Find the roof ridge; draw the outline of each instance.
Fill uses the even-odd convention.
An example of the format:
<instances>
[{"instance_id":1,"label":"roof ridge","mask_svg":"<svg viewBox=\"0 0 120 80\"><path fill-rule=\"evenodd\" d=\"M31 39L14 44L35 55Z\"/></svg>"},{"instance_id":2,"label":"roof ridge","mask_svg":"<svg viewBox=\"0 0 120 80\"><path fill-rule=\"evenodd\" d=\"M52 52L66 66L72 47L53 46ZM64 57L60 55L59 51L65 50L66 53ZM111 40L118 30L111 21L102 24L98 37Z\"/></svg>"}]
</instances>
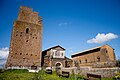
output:
<instances>
[{"instance_id":1,"label":"roof ridge","mask_svg":"<svg viewBox=\"0 0 120 80\"><path fill-rule=\"evenodd\" d=\"M98 46L99 47L89 48L89 49L80 52L76 52L76 53L71 55L71 56L76 55L84 52L87 52L87 51L93 50L101 47L104 46L103 44L102 46ZM105 44L106 45L106 44Z\"/></svg>"},{"instance_id":2,"label":"roof ridge","mask_svg":"<svg viewBox=\"0 0 120 80\"><path fill-rule=\"evenodd\" d=\"M46 51L56 47L59 47L65 50L62 46L58 45L51 47L44 50L42 51Z\"/></svg>"}]
</instances>

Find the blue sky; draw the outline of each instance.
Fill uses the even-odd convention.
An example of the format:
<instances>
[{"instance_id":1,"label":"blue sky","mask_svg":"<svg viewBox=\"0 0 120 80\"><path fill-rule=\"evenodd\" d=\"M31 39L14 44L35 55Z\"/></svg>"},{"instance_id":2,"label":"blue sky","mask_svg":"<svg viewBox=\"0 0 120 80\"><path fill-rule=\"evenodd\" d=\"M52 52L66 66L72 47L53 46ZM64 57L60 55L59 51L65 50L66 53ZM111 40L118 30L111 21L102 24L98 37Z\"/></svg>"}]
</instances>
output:
<instances>
[{"instance_id":1,"label":"blue sky","mask_svg":"<svg viewBox=\"0 0 120 80\"><path fill-rule=\"evenodd\" d=\"M50 47L52 47L56 45L60 45L66 49L66 54L69 58L71 54L77 53L75 52L80 52L87 49L92 48L106 44L108 44L115 49L116 57L120 56L120 37L119 39L120 33L120 1L118 0L0 0L0 46L0 50L5 50L3 49L9 48L11 35L13 24L13 23L16 19L17 21L18 13L20 6L27 6L33 8L33 11L35 11L39 12L39 15L42 16L43 20L43 33L42 46L42 50L44 50ZM0 53L1 57L4 54Z\"/></svg>"}]
</instances>

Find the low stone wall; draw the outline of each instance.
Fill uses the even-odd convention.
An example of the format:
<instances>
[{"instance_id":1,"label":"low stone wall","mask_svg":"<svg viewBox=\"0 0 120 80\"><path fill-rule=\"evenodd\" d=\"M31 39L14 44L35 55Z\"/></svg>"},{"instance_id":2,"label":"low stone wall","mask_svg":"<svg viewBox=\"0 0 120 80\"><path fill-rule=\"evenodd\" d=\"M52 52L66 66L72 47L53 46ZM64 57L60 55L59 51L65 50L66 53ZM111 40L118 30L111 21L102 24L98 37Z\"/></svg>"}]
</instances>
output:
<instances>
[{"instance_id":1,"label":"low stone wall","mask_svg":"<svg viewBox=\"0 0 120 80\"><path fill-rule=\"evenodd\" d=\"M115 76L117 71L120 70L120 67L119 69L117 68L80 68L80 72L78 72L82 75L85 75L85 77L87 73L96 74L101 75L101 77L109 77L110 78Z\"/></svg>"},{"instance_id":2,"label":"low stone wall","mask_svg":"<svg viewBox=\"0 0 120 80\"><path fill-rule=\"evenodd\" d=\"M117 68L98 68L84 67L79 68L75 67L72 67L68 68L64 68L61 70L68 71L72 74L79 74L85 76L86 76L87 73L96 74L101 75L101 77L107 77L111 78L115 76L116 75L116 71L118 71L119 70L120 72L120 67L119 69Z\"/></svg>"},{"instance_id":3,"label":"low stone wall","mask_svg":"<svg viewBox=\"0 0 120 80\"><path fill-rule=\"evenodd\" d=\"M41 67L37 67L37 69L35 70L31 69L31 67L21 67L17 66L19 67L15 66L17 67L8 67L4 69L26 69L30 72L39 72L40 69L41 71Z\"/></svg>"},{"instance_id":4,"label":"low stone wall","mask_svg":"<svg viewBox=\"0 0 120 80\"><path fill-rule=\"evenodd\" d=\"M104 69L101 68L99 69L92 69L88 72L94 74L98 74L102 76L103 77L112 77L116 75L117 74L115 74L118 69L116 68L102 68Z\"/></svg>"}]
</instances>

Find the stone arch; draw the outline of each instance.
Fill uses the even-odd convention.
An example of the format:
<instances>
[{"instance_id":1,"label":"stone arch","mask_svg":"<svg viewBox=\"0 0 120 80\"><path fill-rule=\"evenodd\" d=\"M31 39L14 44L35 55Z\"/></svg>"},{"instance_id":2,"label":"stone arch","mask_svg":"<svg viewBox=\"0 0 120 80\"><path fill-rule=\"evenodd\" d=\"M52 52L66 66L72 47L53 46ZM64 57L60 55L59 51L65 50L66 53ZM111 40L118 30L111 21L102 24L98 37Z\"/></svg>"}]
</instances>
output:
<instances>
[{"instance_id":1,"label":"stone arch","mask_svg":"<svg viewBox=\"0 0 120 80\"><path fill-rule=\"evenodd\" d=\"M55 65L55 67L63 67L63 64L60 62L56 62Z\"/></svg>"}]
</instances>

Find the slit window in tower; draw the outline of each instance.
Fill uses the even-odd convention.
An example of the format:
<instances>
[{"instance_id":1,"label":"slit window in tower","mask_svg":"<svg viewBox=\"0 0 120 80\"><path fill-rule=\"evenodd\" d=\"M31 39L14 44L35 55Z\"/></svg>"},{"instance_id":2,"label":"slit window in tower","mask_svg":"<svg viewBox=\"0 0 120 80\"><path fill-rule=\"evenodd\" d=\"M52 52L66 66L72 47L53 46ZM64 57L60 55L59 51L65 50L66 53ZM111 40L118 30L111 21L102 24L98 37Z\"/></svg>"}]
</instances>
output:
<instances>
[{"instance_id":1,"label":"slit window in tower","mask_svg":"<svg viewBox=\"0 0 120 80\"><path fill-rule=\"evenodd\" d=\"M29 28L26 28L26 33L29 33Z\"/></svg>"},{"instance_id":2,"label":"slit window in tower","mask_svg":"<svg viewBox=\"0 0 120 80\"><path fill-rule=\"evenodd\" d=\"M22 53L19 54L22 55Z\"/></svg>"}]
</instances>

